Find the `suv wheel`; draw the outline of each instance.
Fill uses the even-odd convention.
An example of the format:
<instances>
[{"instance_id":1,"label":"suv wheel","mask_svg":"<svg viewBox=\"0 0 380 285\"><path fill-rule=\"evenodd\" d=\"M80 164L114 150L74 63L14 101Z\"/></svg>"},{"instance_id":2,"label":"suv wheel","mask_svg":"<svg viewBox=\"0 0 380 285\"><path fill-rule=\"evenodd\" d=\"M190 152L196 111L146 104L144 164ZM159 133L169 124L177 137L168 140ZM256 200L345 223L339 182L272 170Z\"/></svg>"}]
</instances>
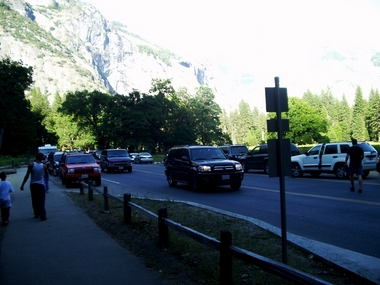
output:
<instances>
[{"instance_id":1,"label":"suv wheel","mask_svg":"<svg viewBox=\"0 0 380 285\"><path fill-rule=\"evenodd\" d=\"M269 166L267 162L265 162L264 167L263 169L265 174L269 174Z\"/></svg>"},{"instance_id":2,"label":"suv wheel","mask_svg":"<svg viewBox=\"0 0 380 285\"><path fill-rule=\"evenodd\" d=\"M233 190L239 190L241 186L241 181L237 181L239 182L235 182L231 184L230 183L230 188Z\"/></svg>"},{"instance_id":3,"label":"suv wheel","mask_svg":"<svg viewBox=\"0 0 380 285\"><path fill-rule=\"evenodd\" d=\"M292 163L292 176L295 177L302 177L303 173L301 168L300 167L298 163Z\"/></svg>"},{"instance_id":4,"label":"suv wheel","mask_svg":"<svg viewBox=\"0 0 380 285\"><path fill-rule=\"evenodd\" d=\"M199 189L199 185L197 175L193 173L192 175L191 173L190 182L189 180L190 189L194 191L198 190Z\"/></svg>"},{"instance_id":5,"label":"suv wheel","mask_svg":"<svg viewBox=\"0 0 380 285\"><path fill-rule=\"evenodd\" d=\"M341 163L340 163L338 164L337 164L334 170L334 172L336 176L337 177L341 179L347 178L348 176L348 172L346 167L345 164Z\"/></svg>"},{"instance_id":6,"label":"suv wheel","mask_svg":"<svg viewBox=\"0 0 380 285\"><path fill-rule=\"evenodd\" d=\"M101 178L97 178L95 181L95 186L101 186Z\"/></svg>"},{"instance_id":7,"label":"suv wheel","mask_svg":"<svg viewBox=\"0 0 380 285\"><path fill-rule=\"evenodd\" d=\"M172 172L170 170L167 175L167 178L168 184L170 187L174 187L177 186L177 182L173 180Z\"/></svg>"}]
</instances>

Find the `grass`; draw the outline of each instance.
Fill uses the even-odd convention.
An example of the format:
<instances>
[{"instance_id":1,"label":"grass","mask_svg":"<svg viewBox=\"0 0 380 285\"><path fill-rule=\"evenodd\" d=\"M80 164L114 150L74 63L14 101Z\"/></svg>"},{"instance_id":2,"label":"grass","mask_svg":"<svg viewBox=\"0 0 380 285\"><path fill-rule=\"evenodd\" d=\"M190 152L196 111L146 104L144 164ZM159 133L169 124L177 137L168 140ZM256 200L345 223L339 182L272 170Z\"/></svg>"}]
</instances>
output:
<instances>
[{"instance_id":1,"label":"grass","mask_svg":"<svg viewBox=\"0 0 380 285\"><path fill-rule=\"evenodd\" d=\"M20 165L24 165L30 162L31 161L31 157L27 156L19 156L15 157L9 156L0 156L0 167L11 167L16 168L20 166Z\"/></svg>"},{"instance_id":2,"label":"grass","mask_svg":"<svg viewBox=\"0 0 380 285\"><path fill-rule=\"evenodd\" d=\"M127 248L143 259L145 263L157 270L163 278L173 282L172 284L204 284L213 285L219 284L219 252L209 248L169 228L169 247L162 249L158 246L158 227L157 222L149 219L138 212L132 210L132 225L124 225L122 203L110 199L110 212L106 214L100 214L103 207L103 196L94 194L94 201L90 201L84 196L74 193L68 193L76 205L80 207L102 228ZM168 218L216 239L220 240L220 230L228 230L232 233L233 245L277 261L281 262L282 258L281 238L265 230L246 221L224 215L182 203L170 201L161 201L146 199L132 199L133 202L155 213L161 208L167 208ZM366 284L366 280L356 277L328 262L320 259L312 254L290 243L288 243L288 265L334 284ZM292 284L255 266L236 259L233 259L233 274L234 284Z\"/></svg>"}]
</instances>

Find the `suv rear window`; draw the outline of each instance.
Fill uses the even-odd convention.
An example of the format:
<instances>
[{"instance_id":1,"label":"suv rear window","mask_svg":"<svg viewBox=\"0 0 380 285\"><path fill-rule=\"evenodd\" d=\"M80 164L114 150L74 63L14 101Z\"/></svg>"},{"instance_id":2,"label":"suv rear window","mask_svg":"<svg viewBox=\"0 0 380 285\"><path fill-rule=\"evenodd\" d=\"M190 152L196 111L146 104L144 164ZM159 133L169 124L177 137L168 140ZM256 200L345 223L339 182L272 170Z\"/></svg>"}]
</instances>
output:
<instances>
[{"instance_id":1,"label":"suv rear window","mask_svg":"<svg viewBox=\"0 0 380 285\"><path fill-rule=\"evenodd\" d=\"M234 155L247 154L249 152L246 146L231 146L231 154Z\"/></svg>"},{"instance_id":2,"label":"suv rear window","mask_svg":"<svg viewBox=\"0 0 380 285\"><path fill-rule=\"evenodd\" d=\"M367 143L358 143L358 147L359 146L364 150L362 151L368 152L372 152L377 150L374 147Z\"/></svg>"},{"instance_id":3,"label":"suv rear window","mask_svg":"<svg viewBox=\"0 0 380 285\"><path fill-rule=\"evenodd\" d=\"M126 150L119 149L121 150L108 150L107 155L108 153L108 157L129 157L129 156Z\"/></svg>"}]
</instances>

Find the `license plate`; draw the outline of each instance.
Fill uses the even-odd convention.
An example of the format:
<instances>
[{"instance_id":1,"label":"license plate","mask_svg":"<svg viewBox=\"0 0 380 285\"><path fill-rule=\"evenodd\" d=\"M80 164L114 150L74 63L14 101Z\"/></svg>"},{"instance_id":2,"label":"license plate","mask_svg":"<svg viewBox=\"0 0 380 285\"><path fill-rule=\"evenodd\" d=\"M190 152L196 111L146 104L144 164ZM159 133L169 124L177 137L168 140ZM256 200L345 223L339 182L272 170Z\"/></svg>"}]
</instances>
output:
<instances>
[{"instance_id":1,"label":"license plate","mask_svg":"<svg viewBox=\"0 0 380 285\"><path fill-rule=\"evenodd\" d=\"M230 176L228 175L222 175L222 180L226 180L230 179Z\"/></svg>"},{"instance_id":2,"label":"license plate","mask_svg":"<svg viewBox=\"0 0 380 285\"><path fill-rule=\"evenodd\" d=\"M124 169L124 167L119 167L119 171L120 170Z\"/></svg>"},{"instance_id":3,"label":"license plate","mask_svg":"<svg viewBox=\"0 0 380 285\"><path fill-rule=\"evenodd\" d=\"M88 178L88 174L84 174L80 177L84 178Z\"/></svg>"}]
</instances>

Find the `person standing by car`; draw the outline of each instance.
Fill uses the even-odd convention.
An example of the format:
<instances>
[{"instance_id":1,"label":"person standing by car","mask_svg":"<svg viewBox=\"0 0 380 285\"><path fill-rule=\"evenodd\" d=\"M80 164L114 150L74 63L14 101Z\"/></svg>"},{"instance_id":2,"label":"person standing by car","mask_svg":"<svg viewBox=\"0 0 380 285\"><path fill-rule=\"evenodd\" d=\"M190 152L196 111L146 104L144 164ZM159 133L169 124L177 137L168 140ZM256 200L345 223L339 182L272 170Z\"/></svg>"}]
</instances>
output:
<instances>
[{"instance_id":1,"label":"person standing by car","mask_svg":"<svg viewBox=\"0 0 380 285\"><path fill-rule=\"evenodd\" d=\"M45 176L48 176L48 171L47 166L43 163L46 156L42 153L38 153L36 156L36 160L28 165L28 168L20 189L22 192L24 189L24 185L30 176L31 177L30 182L30 186L32 205L34 212L34 217L39 218L43 221L47 220L46 219L45 200Z\"/></svg>"},{"instance_id":2,"label":"person standing by car","mask_svg":"<svg viewBox=\"0 0 380 285\"><path fill-rule=\"evenodd\" d=\"M362 194L362 182L363 168L362 161L364 157L364 152L362 148L358 146L357 140L356 139L352 139L352 146L348 149L345 161L346 165L348 161L348 159L350 160L349 169L349 173L351 186L350 190L354 192L355 191L354 182L354 174L356 174L358 178L359 185L359 189L358 192Z\"/></svg>"},{"instance_id":3,"label":"person standing by car","mask_svg":"<svg viewBox=\"0 0 380 285\"><path fill-rule=\"evenodd\" d=\"M14 190L10 182L6 181L6 177L7 177L5 172L1 172L0 175L1 182L0 183L0 206L1 210L2 226L7 226L9 222L10 209L12 205L11 203L11 199L9 193L14 192Z\"/></svg>"}]
</instances>

